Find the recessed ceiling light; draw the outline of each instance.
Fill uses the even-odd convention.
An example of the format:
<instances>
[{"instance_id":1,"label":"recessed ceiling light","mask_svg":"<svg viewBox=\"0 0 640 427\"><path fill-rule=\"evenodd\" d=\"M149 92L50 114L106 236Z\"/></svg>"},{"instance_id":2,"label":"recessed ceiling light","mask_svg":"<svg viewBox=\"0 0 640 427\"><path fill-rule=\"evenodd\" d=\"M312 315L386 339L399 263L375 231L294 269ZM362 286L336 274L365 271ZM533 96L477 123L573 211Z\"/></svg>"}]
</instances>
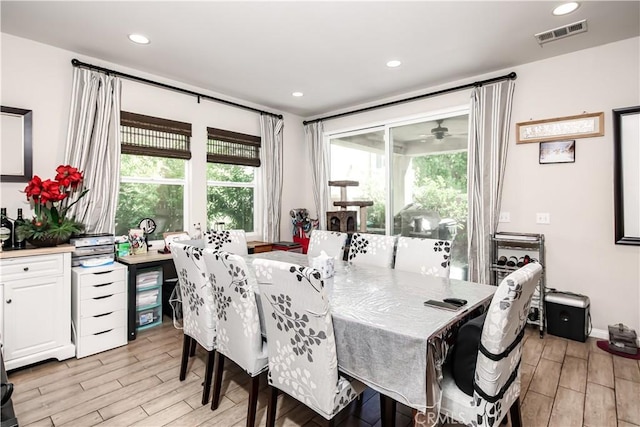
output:
<instances>
[{"instance_id":1,"label":"recessed ceiling light","mask_svg":"<svg viewBox=\"0 0 640 427\"><path fill-rule=\"evenodd\" d=\"M401 61L397 60L391 60L386 63L387 67L393 68L397 67L401 65Z\"/></svg>"},{"instance_id":2,"label":"recessed ceiling light","mask_svg":"<svg viewBox=\"0 0 640 427\"><path fill-rule=\"evenodd\" d=\"M303 95L303 93L301 92L294 92L293 91L292 96L297 97L302 97Z\"/></svg>"},{"instance_id":3,"label":"recessed ceiling light","mask_svg":"<svg viewBox=\"0 0 640 427\"><path fill-rule=\"evenodd\" d=\"M145 36L140 34L131 34L127 37L133 42L139 44L149 44L150 40Z\"/></svg>"},{"instance_id":4,"label":"recessed ceiling light","mask_svg":"<svg viewBox=\"0 0 640 427\"><path fill-rule=\"evenodd\" d=\"M570 13L574 11L579 7L579 3L575 2L569 2L561 5L557 7L553 10L553 15L558 16L565 15Z\"/></svg>"}]
</instances>

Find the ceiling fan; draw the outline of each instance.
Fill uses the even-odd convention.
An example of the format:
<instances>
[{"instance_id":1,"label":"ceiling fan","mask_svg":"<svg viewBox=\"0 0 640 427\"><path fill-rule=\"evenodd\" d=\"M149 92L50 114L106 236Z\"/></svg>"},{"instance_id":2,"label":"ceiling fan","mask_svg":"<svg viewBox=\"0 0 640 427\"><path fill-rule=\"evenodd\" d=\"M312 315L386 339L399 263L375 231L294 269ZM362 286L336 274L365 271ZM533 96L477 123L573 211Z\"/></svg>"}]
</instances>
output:
<instances>
[{"instance_id":1,"label":"ceiling fan","mask_svg":"<svg viewBox=\"0 0 640 427\"><path fill-rule=\"evenodd\" d=\"M445 138L447 136L451 136L448 132L449 129L447 127L443 127L442 124L444 120L440 119L442 120L437 120L436 119L437 127L431 129L431 133L435 138L437 140L441 140Z\"/></svg>"}]
</instances>

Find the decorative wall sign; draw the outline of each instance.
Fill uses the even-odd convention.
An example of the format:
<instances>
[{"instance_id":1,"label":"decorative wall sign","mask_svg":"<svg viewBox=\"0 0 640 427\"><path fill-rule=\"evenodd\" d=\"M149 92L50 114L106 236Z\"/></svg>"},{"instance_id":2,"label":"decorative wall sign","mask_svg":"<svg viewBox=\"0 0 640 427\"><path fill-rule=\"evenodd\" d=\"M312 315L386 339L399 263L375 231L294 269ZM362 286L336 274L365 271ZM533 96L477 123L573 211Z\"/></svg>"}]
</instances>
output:
<instances>
[{"instance_id":1,"label":"decorative wall sign","mask_svg":"<svg viewBox=\"0 0 640 427\"><path fill-rule=\"evenodd\" d=\"M579 115L516 123L516 129L517 143L527 143L553 141L582 138L595 137L604 135L604 112L597 113L588 113Z\"/></svg>"},{"instance_id":2,"label":"decorative wall sign","mask_svg":"<svg viewBox=\"0 0 640 427\"><path fill-rule=\"evenodd\" d=\"M571 163L575 162L575 140L568 141L540 142L539 164L564 163Z\"/></svg>"}]
</instances>

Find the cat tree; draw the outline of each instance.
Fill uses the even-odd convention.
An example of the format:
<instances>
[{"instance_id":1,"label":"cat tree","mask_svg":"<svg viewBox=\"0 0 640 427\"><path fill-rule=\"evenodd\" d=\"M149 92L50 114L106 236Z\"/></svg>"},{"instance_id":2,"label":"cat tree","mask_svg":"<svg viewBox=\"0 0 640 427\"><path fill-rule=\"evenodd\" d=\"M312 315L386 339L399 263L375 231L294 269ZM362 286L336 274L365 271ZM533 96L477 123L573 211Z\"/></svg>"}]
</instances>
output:
<instances>
[{"instance_id":1,"label":"cat tree","mask_svg":"<svg viewBox=\"0 0 640 427\"><path fill-rule=\"evenodd\" d=\"M341 196L339 201L333 202L334 206L340 207L340 211L333 211L327 212L327 228L329 231L352 232L356 232L356 222L357 220L356 211L347 210L347 207L359 207L360 219L360 232L366 232L367 207L373 205L373 201L347 201L347 187L351 186L358 187L360 182L356 181L343 180L345 181L329 181L328 184L331 187L340 187Z\"/></svg>"}]
</instances>

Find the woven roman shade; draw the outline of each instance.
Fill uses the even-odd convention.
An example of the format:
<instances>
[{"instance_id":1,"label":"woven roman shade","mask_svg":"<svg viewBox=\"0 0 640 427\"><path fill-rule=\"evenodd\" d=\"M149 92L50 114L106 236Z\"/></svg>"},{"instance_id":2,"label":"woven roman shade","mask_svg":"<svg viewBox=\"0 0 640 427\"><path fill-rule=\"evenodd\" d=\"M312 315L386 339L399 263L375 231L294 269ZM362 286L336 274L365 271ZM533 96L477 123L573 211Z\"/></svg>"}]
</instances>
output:
<instances>
[{"instance_id":1,"label":"woven roman shade","mask_svg":"<svg viewBox=\"0 0 640 427\"><path fill-rule=\"evenodd\" d=\"M191 124L160 118L121 111L121 154L127 154L186 159L191 159L190 140L192 135Z\"/></svg>"},{"instance_id":2,"label":"woven roman shade","mask_svg":"<svg viewBox=\"0 0 640 427\"><path fill-rule=\"evenodd\" d=\"M260 137L219 129L207 127L207 132L208 136L207 141L207 162L249 166L260 167L260 153L261 139Z\"/></svg>"}]
</instances>

